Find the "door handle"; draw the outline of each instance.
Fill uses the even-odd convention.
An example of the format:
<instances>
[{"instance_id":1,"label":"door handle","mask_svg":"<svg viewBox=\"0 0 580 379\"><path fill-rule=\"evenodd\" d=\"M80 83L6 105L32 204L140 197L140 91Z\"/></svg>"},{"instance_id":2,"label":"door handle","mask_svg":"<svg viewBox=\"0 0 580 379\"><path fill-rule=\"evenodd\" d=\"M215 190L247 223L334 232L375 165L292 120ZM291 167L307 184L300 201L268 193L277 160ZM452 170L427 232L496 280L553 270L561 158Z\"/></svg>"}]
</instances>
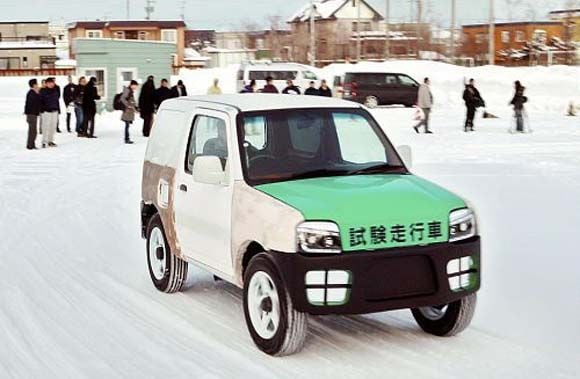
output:
<instances>
[{"instance_id":1,"label":"door handle","mask_svg":"<svg viewBox=\"0 0 580 379\"><path fill-rule=\"evenodd\" d=\"M179 187L180 190L184 192L187 192L188 190L187 186L185 184L181 184Z\"/></svg>"}]
</instances>

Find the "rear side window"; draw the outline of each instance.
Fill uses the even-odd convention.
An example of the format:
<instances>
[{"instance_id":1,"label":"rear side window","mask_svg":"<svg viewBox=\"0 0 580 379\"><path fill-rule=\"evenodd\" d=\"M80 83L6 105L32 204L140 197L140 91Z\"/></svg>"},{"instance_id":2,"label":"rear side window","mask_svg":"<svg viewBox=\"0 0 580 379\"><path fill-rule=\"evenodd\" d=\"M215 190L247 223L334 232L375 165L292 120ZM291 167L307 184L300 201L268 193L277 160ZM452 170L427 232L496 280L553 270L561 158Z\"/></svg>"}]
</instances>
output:
<instances>
[{"instance_id":1,"label":"rear side window","mask_svg":"<svg viewBox=\"0 0 580 379\"><path fill-rule=\"evenodd\" d=\"M170 165L174 165L180 152L179 146L180 142L178 136L187 134L188 123L183 112L165 109L161 109L158 113L155 122L155 126L152 130L151 137L147 148L146 159L165 166Z\"/></svg>"},{"instance_id":2,"label":"rear side window","mask_svg":"<svg viewBox=\"0 0 580 379\"><path fill-rule=\"evenodd\" d=\"M226 124L224 120L219 118L200 115L195 118L188 145L188 153L186 161L186 172L192 173L195 160L198 156L216 156L220 158L224 167L228 157L227 137Z\"/></svg>"},{"instance_id":3,"label":"rear side window","mask_svg":"<svg viewBox=\"0 0 580 379\"><path fill-rule=\"evenodd\" d=\"M238 70L237 75L237 80L244 80L244 71L242 70Z\"/></svg>"},{"instance_id":4,"label":"rear side window","mask_svg":"<svg viewBox=\"0 0 580 379\"><path fill-rule=\"evenodd\" d=\"M323 127L324 119L320 114L314 113L305 113L303 114L293 114L288 117L288 124L291 144L294 150L299 153L309 157L315 157L320 149L321 135Z\"/></svg>"},{"instance_id":5,"label":"rear side window","mask_svg":"<svg viewBox=\"0 0 580 379\"><path fill-rule=\"evenodd\" d=\"M333 85L336 87L341 86L342 84L342 80L340 76L335 76L333 81Z\"/></svg>"},{"instance_id":6,"label":"rear side window","mask_svg":"<svg viewBox=\"0 0 580 379\"><path fill-rule=\"evenodd\" d=\"M360 85L364 86L379 85L385 82L385 74L377 73L358 73L354 74L347 74L345 82L356 82Z\"/></svg>"},{"instance_id":7,"label":"rear side window","mask_svg":"<svg viewBox=\"0 0 580 379\"><path fill-rule=\"evenodd\" d=\"M398 85L398 80L396 76L392 74L388 74L385 76L385 80L384 83L386 83L388 85Z\"/></svg>"},{"instance_id":8,"label":"rear side window","mask_svg":"<svg viewBox=\"0 0 580 379\"><path fill-rule=\"evenodd\" d=\"M264 80L269 76L269 72L267 71L250 71L249 74L249 79L252 80Z\"/></svg>"},{"instance_id":9,"label":"rear side window","mask_svg":"<svg viewBox=\"0 0 580 379\"><path fill-rule=\"evenodd\" d=\"M413 79L406 75L399 75L399 80L401 85L409 87L414 87L418 86L418 83Z\"/></svg>"},{"instance_id":10,"label":"rear side window","mask_svg":"<svg viewBox=\"0 0 580 379\"><path fill-rule=\"evenodd\" d=\"M310 71L303 71L303 75L304 79L311 80L316 80L318 79L317 75Z\"/></svg>"}]
</instances>

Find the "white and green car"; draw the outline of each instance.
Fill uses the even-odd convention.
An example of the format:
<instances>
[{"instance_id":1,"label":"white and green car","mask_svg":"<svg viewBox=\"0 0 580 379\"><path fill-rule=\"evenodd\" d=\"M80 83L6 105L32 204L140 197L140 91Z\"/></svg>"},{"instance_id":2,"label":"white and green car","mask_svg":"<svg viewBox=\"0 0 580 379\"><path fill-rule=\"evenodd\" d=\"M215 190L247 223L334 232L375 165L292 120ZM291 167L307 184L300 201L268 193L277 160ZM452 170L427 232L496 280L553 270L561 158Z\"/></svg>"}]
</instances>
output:
<instances>
[{"instance_id":1,"label":"white and green car","mask_svg":"<svg viewBox=\"0 0 580 379\"><path fill-rule=\"evenodd\" d=\"M307 331L307 315L357 314L409 308L421 328L432 335L449 336L461 331L471 322L480 285L480 240L477 231L475 214L461 198L444 189L408 172L409 158L402 159L370 113L361 105L341 100L308 96L246 94L181 98L163 102L147 148L144 166L142 196L142 232L147 241L147 257L151 279L158 290L169 293L179 291L186 281L189 262L243 289L243 308L251 338L261 350L272 355L285 355L301 350ZM406 147L400 153L410 156Z\"/></svg>"}]
</instances>

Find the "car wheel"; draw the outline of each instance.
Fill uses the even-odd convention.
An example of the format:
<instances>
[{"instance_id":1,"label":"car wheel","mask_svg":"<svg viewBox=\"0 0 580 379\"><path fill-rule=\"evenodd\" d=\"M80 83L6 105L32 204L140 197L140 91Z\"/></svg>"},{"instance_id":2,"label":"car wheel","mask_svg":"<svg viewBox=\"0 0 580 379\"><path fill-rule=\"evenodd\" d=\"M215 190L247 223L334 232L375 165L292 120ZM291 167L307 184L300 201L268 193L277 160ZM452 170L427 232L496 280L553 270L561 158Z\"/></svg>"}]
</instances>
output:
<instances>
[{"instance_id":1,"label":"car wheel","mask_svg":"<svg viewBox=\"0 0 580 379\"><path fill-rule=\"evenodd\" d=\"M476 294L471 294L461 299L447 305L428 307L424 307L412 309L412 313L416 321L425 332L438 336L453 336L463 331L469 326L474 314L477 299Z\"/></svg>"},{"instance_id":2,"label":"car wheel","mask_svg":"<svg viewBox=\"0 0 580 379\"><path fill-rule=\"evenodd\" d=\"M307 314L295 310L290 297L275 266L265 253L261 253L252 258L244 275L244 294L243 301L245 318L250 335L258 348L267 354L277 356L291 355L301 350L305 341L307 330Z\"/></svg>"},{"instance_id":3,"label":"car wheel","mask_svg":"<svg viewBox=\"0 0 580 379\"><path fill-rule=\"evenodd\" d=\"M167 293L174 293L179 291L187 279L188 263L175 256L171 251L169 244L167 243L166 236L159 214L157 214L150 219L147 231L147 259L150 276L156 288L160 291Z\"/></svg>"},{"instance_id":4,"label":"car wheel","mask_svg":"<svg viewBox=\"0 0 580 379\"><path fill-rule=\"evenodd\" d=\"M367 96L365 99L365 103L363 104L369 108L375 108L379 106L379 102L377 97L373 96Z\"/></svg>"}]
</instances>

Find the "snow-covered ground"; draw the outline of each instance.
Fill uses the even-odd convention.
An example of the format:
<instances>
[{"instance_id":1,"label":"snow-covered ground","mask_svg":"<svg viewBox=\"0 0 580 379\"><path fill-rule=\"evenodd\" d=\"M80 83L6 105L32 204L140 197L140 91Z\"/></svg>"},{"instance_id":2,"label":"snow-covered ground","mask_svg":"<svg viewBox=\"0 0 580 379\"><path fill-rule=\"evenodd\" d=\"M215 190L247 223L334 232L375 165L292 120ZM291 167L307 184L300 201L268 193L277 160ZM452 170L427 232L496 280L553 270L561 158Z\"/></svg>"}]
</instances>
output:
<instances>
[{"instance_id":1,"label":"snow-covered ground","mask_svg":"<svg viewBox=\"0 0 580 379\"><path fill-rule=\"evenodd\" d=\"M578 377L580 373L580 274L580 232L580 118L564 117L565 94L578 90L565 85L544 93L555 106L545 107L531 99L530 113L534 134L508 135L509 110L489 82L483 82L498 119L476 121L477 133L462 133L463 111L458 103L440 104L433 114L434 135L417 135L410 127L412 110L386 107L373 112L395 144L411 144L415 154L414 172L443 185L470 199L478 211L483 239L483 285L474 322L466 332L454 338L440 339L421 333L408 311L358 316L312 317L308 342L303 352L287 358L270 358L254 348L243 320L240 289L221 282L215 283L209 274L193 268L184 292L169 296L155 291L147 273L144 242L140 238L139 211L141 168L146 140L137 136L140 125L133 126L136 145L125 146L117 113L97 117L97 140L79 139L67 134L57 135L59 148L29 152L24 149L26 127L21 113L23 89L13 79L0 79L0 229L2 238L0 246L0 377L283 377L359 378L366 377L431 378L461 377L534 378Z\"/></svg>"}]
</instances>

